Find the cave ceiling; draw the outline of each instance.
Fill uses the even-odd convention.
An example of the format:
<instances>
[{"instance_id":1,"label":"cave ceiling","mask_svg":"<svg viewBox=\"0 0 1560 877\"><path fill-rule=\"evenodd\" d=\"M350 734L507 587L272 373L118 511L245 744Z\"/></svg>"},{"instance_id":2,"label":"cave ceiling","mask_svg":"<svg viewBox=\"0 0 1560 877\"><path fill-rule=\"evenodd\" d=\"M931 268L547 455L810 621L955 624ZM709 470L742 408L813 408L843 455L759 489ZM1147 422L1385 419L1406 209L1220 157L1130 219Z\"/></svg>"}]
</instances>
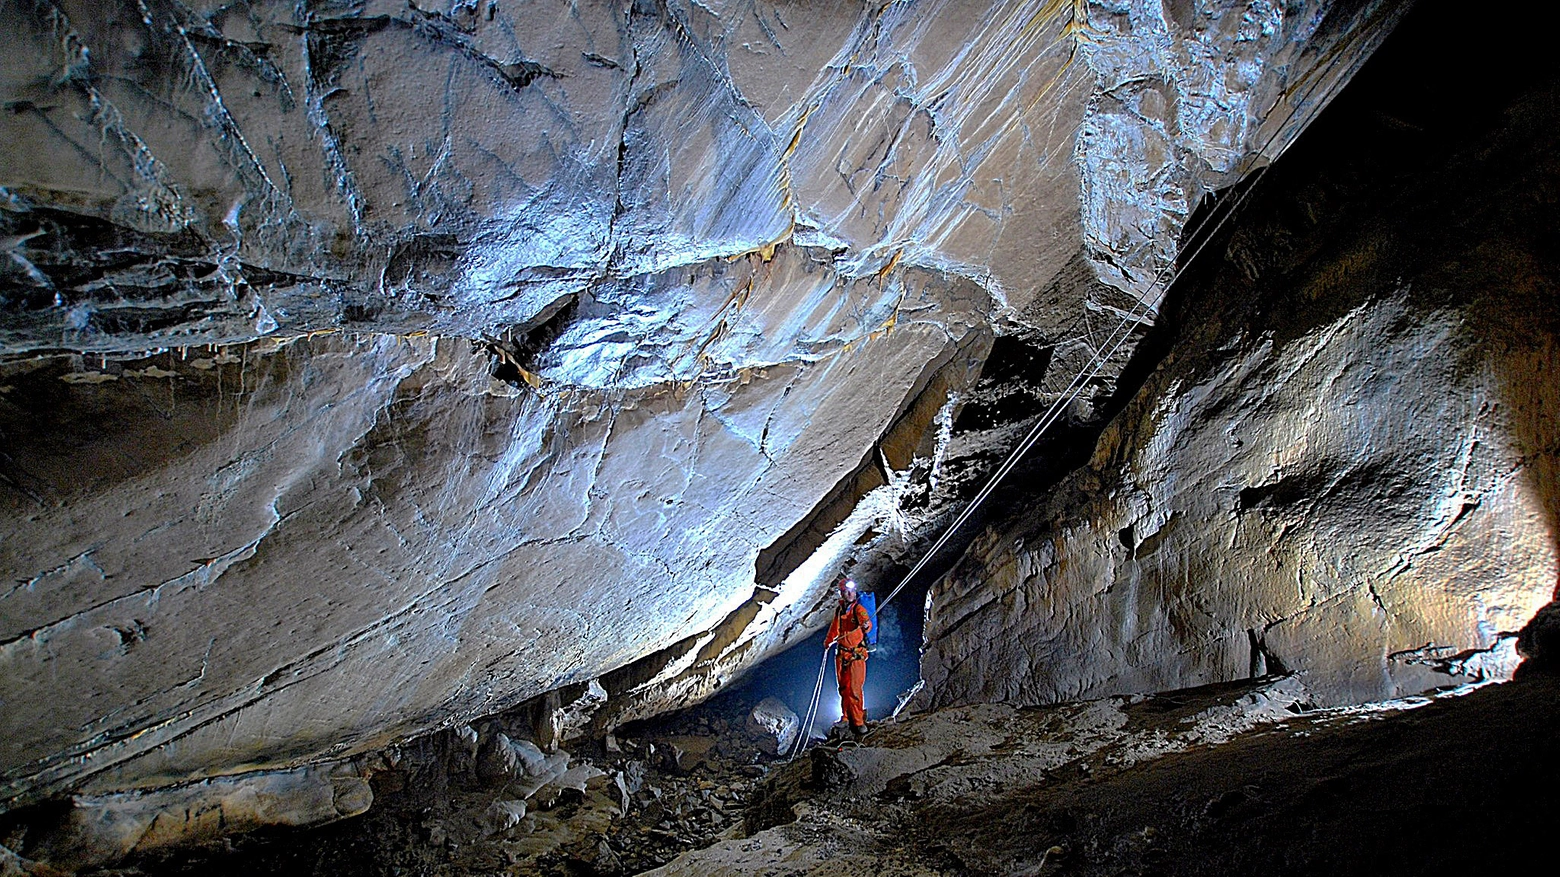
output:
<instances>
[{"instance_id":1,"label":"cave ceiling","mask_svg":"<svg viewBox=\"0 0 1560 877\"><path fill-rule=\"evenodd\" d=\"M619 721L694 701L817 624L822 585L846 558L899 562L1123 325L1151 325L1189 218L1202 200L1275 160L1365 60L1401 13L1400 3L1246 0L990 3L576 2L6 2L0 6L0 235L0 435L0 565L0 801L10 806L66 789L116 791L353 754L486 714L558 688L596 682ZM954 428L999 341L1032 356L1006 417ZM1132 348L1116 348L1075 413L1110 390Z\"/></svg>"}]
</instances>

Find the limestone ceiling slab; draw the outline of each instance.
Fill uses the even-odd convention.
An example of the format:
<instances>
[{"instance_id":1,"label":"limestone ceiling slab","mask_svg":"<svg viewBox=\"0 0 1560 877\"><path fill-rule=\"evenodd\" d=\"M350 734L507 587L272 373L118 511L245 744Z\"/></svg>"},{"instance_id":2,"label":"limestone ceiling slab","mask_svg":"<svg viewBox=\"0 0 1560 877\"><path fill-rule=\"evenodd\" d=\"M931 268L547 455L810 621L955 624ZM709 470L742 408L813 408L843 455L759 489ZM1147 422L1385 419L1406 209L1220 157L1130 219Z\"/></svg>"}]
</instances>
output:
<instances>
[{"instance_id":1,"label":"limestone ceiling slab","mask_svg":"<svg viewBox=\"0 0 1560 877\"><path fill-rule=\"evenodd\" d=\"M132 788L360 751L502 708L553 688L623 670L636 715L699 695L807 629L830 566L885 529L910 539L946 509L906 516L897 505L913 457L946 447L960 392L973 384L997 334L1020 334L1060 372L1030 394L1048 403L1124 309L1152 321L1152 291L1198 198L1276 156L1392 26L1398 3L1159 2L806 4L259 1L241 5L21 0L1 7L0 224L0 425L6 436L0 607L0 801L21 802L67 787Z\"/></svg>"}]
</instances>

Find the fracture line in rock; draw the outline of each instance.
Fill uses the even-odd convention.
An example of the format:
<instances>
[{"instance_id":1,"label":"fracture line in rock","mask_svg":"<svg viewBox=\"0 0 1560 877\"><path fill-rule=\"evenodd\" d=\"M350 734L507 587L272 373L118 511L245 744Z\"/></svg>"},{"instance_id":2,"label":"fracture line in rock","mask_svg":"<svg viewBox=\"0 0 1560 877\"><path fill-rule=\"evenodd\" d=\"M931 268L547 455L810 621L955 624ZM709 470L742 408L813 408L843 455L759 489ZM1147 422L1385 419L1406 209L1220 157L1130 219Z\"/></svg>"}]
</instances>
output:
<instances>
[{"instance_id":1,"label":"fracture line in rock","mask_svg":"<svg viewBox=\"0 0 1560 877\"><path fill-rule=\"evenodd\" d=\"M913 567L878 605L880 609L892 601L929 563L1013 469L1019 461L1099 373L1131 335L1135 325L1146 324L1129 311L1121 311L1118 324L1090 362L1081 369L1068 386L1024 438L1007 457L977 494ZM1173 262L1161 269L1151 288L1158 288L1151 300L1140 300L1140 304L1149 315L1157 315L1170 288L1244 203L1267 170L1266 166L1253 172L1253 182L1239 193L1227 210L1210 212L1187 238L1200 242L1179 267ZM1301 99L1291 103L1285 119L1253 155L1262 156L1330 73L1341 55L1335 53L1320 76L1316 77ZM1217 214L1219 219L1205 235L1202 231Z\"/></svg>"}]
</instances>

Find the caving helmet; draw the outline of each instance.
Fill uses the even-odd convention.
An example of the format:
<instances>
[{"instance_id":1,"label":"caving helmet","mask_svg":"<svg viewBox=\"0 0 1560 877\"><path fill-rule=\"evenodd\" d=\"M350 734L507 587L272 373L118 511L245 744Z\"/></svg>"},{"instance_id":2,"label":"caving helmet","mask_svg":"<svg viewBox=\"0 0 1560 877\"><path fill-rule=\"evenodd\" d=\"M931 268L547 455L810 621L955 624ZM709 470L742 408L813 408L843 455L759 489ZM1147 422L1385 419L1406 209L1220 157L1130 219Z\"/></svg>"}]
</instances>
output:
<instances>
[{"instance_id":1,"label":"caving helmet","mask_svg":"<svg viewBox=\"0 0 1560 877\"><path fill-rule=\"evenodd\" d=\"M845 576L841 576L837 582L840 598L842 602L852 602L856 600L858 596L858 586L854 580Z\"/></svg>"}]
</instances>

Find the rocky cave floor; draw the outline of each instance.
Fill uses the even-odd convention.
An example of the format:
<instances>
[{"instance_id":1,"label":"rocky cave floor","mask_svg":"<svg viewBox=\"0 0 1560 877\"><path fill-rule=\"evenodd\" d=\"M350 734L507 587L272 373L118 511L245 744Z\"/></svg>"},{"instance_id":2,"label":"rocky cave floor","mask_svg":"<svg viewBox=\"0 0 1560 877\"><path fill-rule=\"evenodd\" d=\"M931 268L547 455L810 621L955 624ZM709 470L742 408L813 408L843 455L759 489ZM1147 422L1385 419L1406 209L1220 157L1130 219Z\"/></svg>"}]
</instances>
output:
<instances>
[{"instance_id":1,"label":"rocky cave floor","mask_svg":"<svg viewBox=\"0 0 1560 877\"><path fill-rule=\"evenodd\" d=\"M509 778L490 756L502 719L483 726L481 746L449 733L402 750L396 765L375 775L376 804L365 816L310 831L254 834L210 847L126 863L105 875L617 875L641 873L710 875L1197 874L1430 874L1518 865L1542 853L1560 819L1556 790L1560 770L1560 677L1529 673L1513 682L1364 707L1312 710L1302 684L1290 677L1265 678L1167 693L1041 708L983 705L948 709L878 725L863 745L820 745L790 764L765 754L744 723L758 696L734 691L690 711L622 730L612 739L574 742L567 765L554 753L542 771L515 770ZM529 798L523 817L503 802Z\"/></svg>"},{"instance_id":2,"label":"rocky cave floor","mask_svg":"<svg viewBox=\"0 0 1560 877\"><path fill-rule=\"evenodd\" d=\"M491 719L474 739L446 731L403 748L372 777L375 805L363 816L312 830L267 830L169 854L145 857L95 875L439 875L443 877L503 874L528 875L635 874L660 866L680 854L742 833L744 814L777 759L761 750L763 738L743 728L756 699L732 691L691 710L626 727L600 740L575 739L564 749L546 755L544 764L494 764L494 738L501 733L528 750L526 716Z\"/></svg>"}]
</instances>

